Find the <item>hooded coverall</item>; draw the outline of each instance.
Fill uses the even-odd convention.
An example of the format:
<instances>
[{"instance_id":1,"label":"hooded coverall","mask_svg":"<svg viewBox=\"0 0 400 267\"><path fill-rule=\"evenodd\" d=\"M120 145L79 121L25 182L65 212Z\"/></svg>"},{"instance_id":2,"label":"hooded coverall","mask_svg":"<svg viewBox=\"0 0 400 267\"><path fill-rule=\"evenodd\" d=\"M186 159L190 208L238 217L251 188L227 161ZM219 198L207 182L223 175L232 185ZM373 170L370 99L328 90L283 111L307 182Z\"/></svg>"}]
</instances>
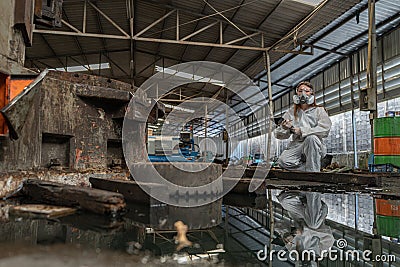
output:
<instances>
[{"instance_id":1,"label":"hooded coverall","mask_svg":"<svg viewBox=\"0 0 400 267\"><path fill-rule=\"evenodd\" d=\"M330 227L324 224L326 218L328 213L328 207L321 199L321 194L313 192L306 192L286 191L288 192L283 192L277 197L283 208L288 211L289 215L294 221L296 228L300 230L301 233L296 235L292 241L286 245L288 251L296 250L300 253L305 250L314 252L317 257L321 256L323 250L328 251L333 245L335 240L332 234ZM281 234L290 231L290 225L282 225L275 230ZM309 266L317 266L316 261L311 261Z\"/></svg>"},{"instance_id":2,"label":"hooded coverall","mask_svg":"<svg viewBox=\"0 0 400 267\"><path fill-rule=\"evenodd\" d=\"M301 131L301 136L291 133L290 129L285 129L281 126L277 127L274 132L276 139L287 139L292 135L292 140L287 148L283 152L279 158L278 163L282 168L290 170L297 170L309 172L320 172L321 160L326 154L326 147L324 144L322 139L328 137L332 123L327 113L323 107L311 107L306 110L298 109L297 112L298 116L295 119L293 106L284 114L283 119L291 121L292 125L296 128L297 126Z\"/></svg>"}]
</instances>

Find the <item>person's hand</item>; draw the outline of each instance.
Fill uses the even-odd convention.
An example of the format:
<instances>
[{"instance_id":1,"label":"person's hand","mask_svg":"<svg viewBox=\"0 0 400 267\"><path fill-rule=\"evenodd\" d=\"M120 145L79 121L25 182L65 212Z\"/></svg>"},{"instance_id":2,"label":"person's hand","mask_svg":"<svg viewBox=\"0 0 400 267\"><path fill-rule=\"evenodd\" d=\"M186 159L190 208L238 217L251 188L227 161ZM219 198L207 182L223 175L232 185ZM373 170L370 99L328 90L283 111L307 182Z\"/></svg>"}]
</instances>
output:
<instances>
[{"instance_id":1,"label":"person's hand","mask_svg":"<svg viewBox=\"0 0 400 267\"><path fill-rule=\"evenodd\" d=\"M284 121L283 121L281 125L283 129L287 130L291 128L292 126L292 124L290 120L286 120Z\"/></svg>"},{"instance_id":2,"label":"person's hand","mask_svg":"<svg viewBox=\"0 0 400 267\"><path fill-rule=\"evenodd\" d=\"M293 134L301 136L302 134L301 129L299 127L295 127L291 129L291 130Z\"/></svg>"},{"instance_id":3,"label":"person's hand","mask_svg":"<svg viewBox=\"0 0 400 267\"><path fill-rule=\"evenodd\" d=\"M283 237L283 241L285 242L285 244L291 243L289 244L293 244L293 242L294 236L292 235L286 235Z\"/></svg>"}]
</instances>

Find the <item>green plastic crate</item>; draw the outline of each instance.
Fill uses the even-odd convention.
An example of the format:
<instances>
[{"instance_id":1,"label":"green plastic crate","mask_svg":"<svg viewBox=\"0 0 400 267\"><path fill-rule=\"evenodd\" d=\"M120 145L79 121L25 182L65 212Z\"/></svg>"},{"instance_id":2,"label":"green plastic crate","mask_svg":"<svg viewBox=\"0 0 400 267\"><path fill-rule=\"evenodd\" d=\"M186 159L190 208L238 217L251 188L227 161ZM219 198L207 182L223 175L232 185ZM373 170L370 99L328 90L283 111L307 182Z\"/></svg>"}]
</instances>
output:
<instances>
[{"instance_id":1,"label":"green plastic crate","mask_svg":"<svg viewBox=\"0 0 400 267\"><path fill-rule=\"evenodd\" d=\"M390 163L397 166L400 166L400 157L399 155L387 156L379 156L375 155L374 158L374 164L385 164Z\"/></svg>"},{"instance_id":2,"label":"green plastic crate","mask_svg":"<svg viewBox=\"0 0 400 267\"><path fill-rule=\"evenodd\" d=\"M400 135L400 117L381 117L383 118L378 118L374 120L374 137L399 137Z\"/></svg>"},{"instance_id":3,"label":"green plastic crate","mask_svg":"<svg viewBox=\"0 0 400 267\"><path fill-rule=\"evenodd\" d=\"M395 238L399 238L400 236L400 217L386 216L377 215L377 221L376 219L378 235L381 235Z\"/></svg>"}]
</instances>

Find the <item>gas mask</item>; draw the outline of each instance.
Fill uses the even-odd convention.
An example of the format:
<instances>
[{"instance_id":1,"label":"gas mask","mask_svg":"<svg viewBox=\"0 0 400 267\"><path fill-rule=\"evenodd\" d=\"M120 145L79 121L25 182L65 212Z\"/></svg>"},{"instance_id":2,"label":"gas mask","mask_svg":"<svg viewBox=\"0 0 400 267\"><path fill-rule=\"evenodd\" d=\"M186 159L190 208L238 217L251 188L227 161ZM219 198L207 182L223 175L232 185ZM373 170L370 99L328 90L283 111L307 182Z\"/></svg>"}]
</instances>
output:
<instances>
[{"instance_id":1,"label":"gas mask","mask_svg":"<svg viewBox=\"0 0 400 267\"><path fill-rule=\"evenodd\" d=\"M295 104L308 104L310 105L314 103L314 95L311 95L309 96L303 91L301 96L296 95L298 94L293 95L293 100Z\"/></svg>"}]
</instances>

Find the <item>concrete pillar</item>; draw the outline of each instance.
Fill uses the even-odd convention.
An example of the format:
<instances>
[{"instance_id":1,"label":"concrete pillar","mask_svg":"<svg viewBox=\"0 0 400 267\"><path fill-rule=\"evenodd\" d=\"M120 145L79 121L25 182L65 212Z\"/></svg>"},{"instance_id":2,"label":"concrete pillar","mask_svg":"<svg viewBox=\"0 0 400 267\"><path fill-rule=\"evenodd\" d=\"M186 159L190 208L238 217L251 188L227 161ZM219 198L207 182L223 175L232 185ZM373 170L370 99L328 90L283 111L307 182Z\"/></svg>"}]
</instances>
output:
<instances>
[{"instance_id":1,"label":"concrete pillar","mask_svg":"<svg viewBox=\"0 0 400 267\"><path fill-rule=\"evenodd\" d=\"M25 42L22 33L20 29L14 27L15 23L15 4L17 0L9 0L5 1L0 1L0 68L0 72L8 75L13 74L18 74L31 73L30 71L24 68L25 54ZM27 1L31 3L33 1Z\"/></svg>"}]
</instances>

